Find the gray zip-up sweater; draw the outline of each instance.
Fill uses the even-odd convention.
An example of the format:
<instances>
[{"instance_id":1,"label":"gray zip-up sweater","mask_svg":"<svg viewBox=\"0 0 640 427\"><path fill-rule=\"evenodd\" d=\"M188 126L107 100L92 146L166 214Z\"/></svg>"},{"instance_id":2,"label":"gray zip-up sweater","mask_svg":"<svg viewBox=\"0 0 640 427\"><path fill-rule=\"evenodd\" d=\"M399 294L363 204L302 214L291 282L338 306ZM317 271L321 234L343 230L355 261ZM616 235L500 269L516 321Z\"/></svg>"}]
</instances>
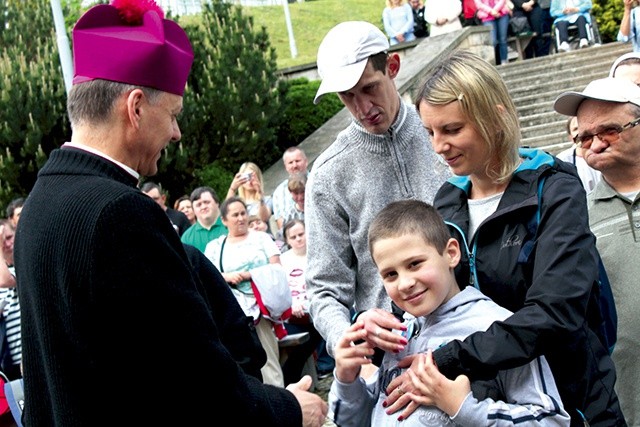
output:
<instances>
[{"instance_id":1,"label":"gray zip-up sweater","mask_svg":"<svg viewBox=\"0 0 640 427\"><path fill-rule=\"evenodd\" d=\"M360 377L351 384L340 383L336 378L332 384L329 396L330 415L340 427L368 426L393 426L400 425L404 427L423 426L569 426L570 418L563 406L549 366L543 356L523 366L498 372L497 379L472 385L473 392L468 395L457 413L452 417L434 407L421 406L410 416L402 422L398 421L399 412L388 416L382 405L387 396L385 391L389 383L403 371L397 367L398 361L410 354L424 353L429 349L433 350L455 339L463 339L468 335L479 330L486 330L495 320L502 320L511 315L509 311L499 306L475 288L469 286L427 316L405 321L411 334L405 350L397 354L386 352L380 369L366 381Z\"/></svg>"},{"instance_id":2,"label":"gray zip-up sweater","mask_svg":"<svg viewBox=\"0 0 640 427\"><path fill-rule=\"evenodd\" d=\"M325 339L331 356L338 339L351 322L349 310L353 307L358 311L374 308L391 309L391 304L369 252L367 238L368 226L375 215L390 202L403 199L416 199L432 203L437 190L450 175L449 168L433 150L428 136L415 109L401 101L398 116L387 133L380 135L370 134L355 120L339 134L335 142L317 158L312 168L306 188L305 211L308 251L307 287L310 294L310 313L316 328Z\"/></svg>"}]
</instances>

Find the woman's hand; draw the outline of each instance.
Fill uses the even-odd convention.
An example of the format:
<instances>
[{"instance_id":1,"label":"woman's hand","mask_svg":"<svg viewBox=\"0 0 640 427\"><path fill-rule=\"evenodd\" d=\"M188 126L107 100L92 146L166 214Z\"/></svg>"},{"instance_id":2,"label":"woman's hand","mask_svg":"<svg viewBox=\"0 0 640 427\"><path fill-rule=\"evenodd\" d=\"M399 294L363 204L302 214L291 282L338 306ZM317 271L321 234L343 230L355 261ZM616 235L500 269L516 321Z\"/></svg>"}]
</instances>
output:
<instances>
[{"instance_id":1,"label":"woman's hand","mask_svg":"<svg viewBox=\"0 0 640 427\"><path fill-rule=\"evenodd\" d=\"M252 177L248 177L247 178L246 173L242 173L238 172L234 177L231 183L228 191L227 198L229 198L235 196L240 186L250 181Z\"/></svg>"},{"instance_id":2,"label":"woman's hand","mask_svg":"<svg viewBox=\"0 0 640 427\"><path fill-rule=\"evenodd\" d=\"M364 312L358 316L357 321L363 323L366 334L364 339L373 347L378 347L386 351L397 352L402 351L408 342L408 340L402 336L391 331L393 329L406 331L406 327L391 313L381 309L372 309Z\"/></svg>"},{"instance_id":3,"label":"woman's hand","mask_svg":"<svg viewBox=\"0 0 640 427\"><path fill-rule=\"evenodd\" d=\"M223 273L222 273L224 278L226 282L231 284L233 285L237 285L243 281L248 280L252 277L251 276L250 273L246 272L225 272Z\"/></svg>"},{"instance_id":4,"label":"woman's hand","mask_svg":"<svg viewBox=\"0 0 640 427\"><path fill-rule=\"evenodd\" d=\"M304 307L302 304L295 304L291 306L292 311L292 315L295 317L301 318L305 316L306 314Z\"/></svg>"}]
</instances>

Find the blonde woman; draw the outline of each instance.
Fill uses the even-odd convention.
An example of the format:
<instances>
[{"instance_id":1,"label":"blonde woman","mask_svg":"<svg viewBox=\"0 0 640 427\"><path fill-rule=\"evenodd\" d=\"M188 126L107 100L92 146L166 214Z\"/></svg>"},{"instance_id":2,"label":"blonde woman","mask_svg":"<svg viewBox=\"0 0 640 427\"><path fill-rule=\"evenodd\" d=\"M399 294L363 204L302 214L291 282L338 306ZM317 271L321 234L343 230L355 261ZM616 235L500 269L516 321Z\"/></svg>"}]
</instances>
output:
<instances>
[{"instance_id":1,"label":"blonde woman","mask_svg":"<svg viewBox=\"0 0 640 427\"><path fill-rule=\"evenodd\" d=\"M263 178L261 170L254 162L245 162L240 167L239 171L235 176L229 188L226 199L236 196L236 195L243 199L247 206L247 211L249 216L254 215L260 217L261 220L268 224L272 213L272 201L271 196L264 195Z\"/></svg>"},{"instance_id":2,"label":"blonde woman","mask_svg":"<svg viewBox=\"0 0 640 427\"><path fill-rule=\"evenodd\" d=\"M502 78L495 67L470 51L459 50L433 68L417 96L416 107L435 151L449 164L454 176L439 189L433 204L449 225L462 250L462 259L456 271L458 283L472 285L499 304L513 312L512 316L493 324L485 331L473 333L463 340L450 340L432 353L439 371L451 380L466 374L470 380L493 378L496 372L530 362L544 353L553 373L565 408L572 418L572 425L621 426L625 424L614 389L615 369L596 327L602 319L598 304L598 257L594 237L589 228L586 197L575 168L540 150L520 148L520 131L517 111ZM387 392L400 385L403 392L410 393L415 389L409 379L398 377L390 383ZM537 214L539 219L536 233L529 227ZM390 393L389 406L399 397L399 393Z\"/></svg>"},{"instance_id":3,"label":"blonde woman","mask_svg":"<svg viewBox=\"0 0 640 427\"><path fill-rule=\"evenodd\" d=\"M414 25L413 11L410 5L404 0L386 0L386 6L383 11L382 17L385 31L390 40L390 45L394 45L403 42L414 41L416 37L413 31Z\"/></svg>"}]
</instances>

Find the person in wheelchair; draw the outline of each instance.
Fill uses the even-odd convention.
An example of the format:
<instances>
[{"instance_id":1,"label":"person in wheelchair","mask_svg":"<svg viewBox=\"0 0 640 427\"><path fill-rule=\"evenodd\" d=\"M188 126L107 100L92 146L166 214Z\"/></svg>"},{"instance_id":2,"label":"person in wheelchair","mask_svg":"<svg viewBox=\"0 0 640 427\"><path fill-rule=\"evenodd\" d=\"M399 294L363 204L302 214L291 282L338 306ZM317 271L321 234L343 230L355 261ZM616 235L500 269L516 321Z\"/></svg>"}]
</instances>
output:
<instances>
[{"instance_id":1,"label":"person in wheelchair","mask_svg":"<svg viewBox=\"0 0 640 427\"><path fill-rule=\"evenodd\" d=\"M569 27L573 25L577 26L579 42L579 47L582 48L589 46L589 27L591 24L591 18L590 11L592 7L592 0L551 0L550 14L554 19L554 26L557 30L557 44L558 50L566 52L571 50L569 39Z\"/></svg>"}]
</instances>

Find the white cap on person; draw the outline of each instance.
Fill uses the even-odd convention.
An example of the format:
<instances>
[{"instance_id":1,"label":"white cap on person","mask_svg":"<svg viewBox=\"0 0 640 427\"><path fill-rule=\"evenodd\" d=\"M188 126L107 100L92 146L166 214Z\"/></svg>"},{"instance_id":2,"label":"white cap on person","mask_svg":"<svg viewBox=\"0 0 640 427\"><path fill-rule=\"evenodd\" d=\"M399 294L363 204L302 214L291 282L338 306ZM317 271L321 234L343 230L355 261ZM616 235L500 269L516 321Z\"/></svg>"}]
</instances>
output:
<instances>
[{"instance_id":1,"label":"white cap on person","mask_svg":"<svg viewBox=\"0 0 640 427\"><path fill-rule=\"evenodd\" d=\"M323 39L318 50L317 59L318 72L322 81L314 99L314 104L318 104L322 96L328 93L341 92L353 88L358 82L364 71L369 57L389 49L389 41L382 31L372 24L364 21L347 21L339 24L332 28Z\"/></svg>"},{"instance_id":2,"label":"white cap on person","mask_svg":"<svg viewBox=\"0 0 640 427\"><path fill-rule=\"evenodd\" d=\"M563 93L557 97L554 103L554 107L555 111L561 114L569 116L575 116L582 101L589 99L617 103L631 103L640 107L640 88L628 79L607 77L590 82L582 92L578 92L572 91Z\"/></svg>"},{"instance_id":3,"label":"white cap on person","mask_svg":"<svg viewBox=\"0 0 640 427\"><path fill-rule=\"evenodd\" d=\"M615 60L610 69L609 73L609 77L614 77L615 72L621 62L631 59L636 59L636 60L640 59L640 52L629 52L622 55Z\"/></svg>"}]
</instances>

